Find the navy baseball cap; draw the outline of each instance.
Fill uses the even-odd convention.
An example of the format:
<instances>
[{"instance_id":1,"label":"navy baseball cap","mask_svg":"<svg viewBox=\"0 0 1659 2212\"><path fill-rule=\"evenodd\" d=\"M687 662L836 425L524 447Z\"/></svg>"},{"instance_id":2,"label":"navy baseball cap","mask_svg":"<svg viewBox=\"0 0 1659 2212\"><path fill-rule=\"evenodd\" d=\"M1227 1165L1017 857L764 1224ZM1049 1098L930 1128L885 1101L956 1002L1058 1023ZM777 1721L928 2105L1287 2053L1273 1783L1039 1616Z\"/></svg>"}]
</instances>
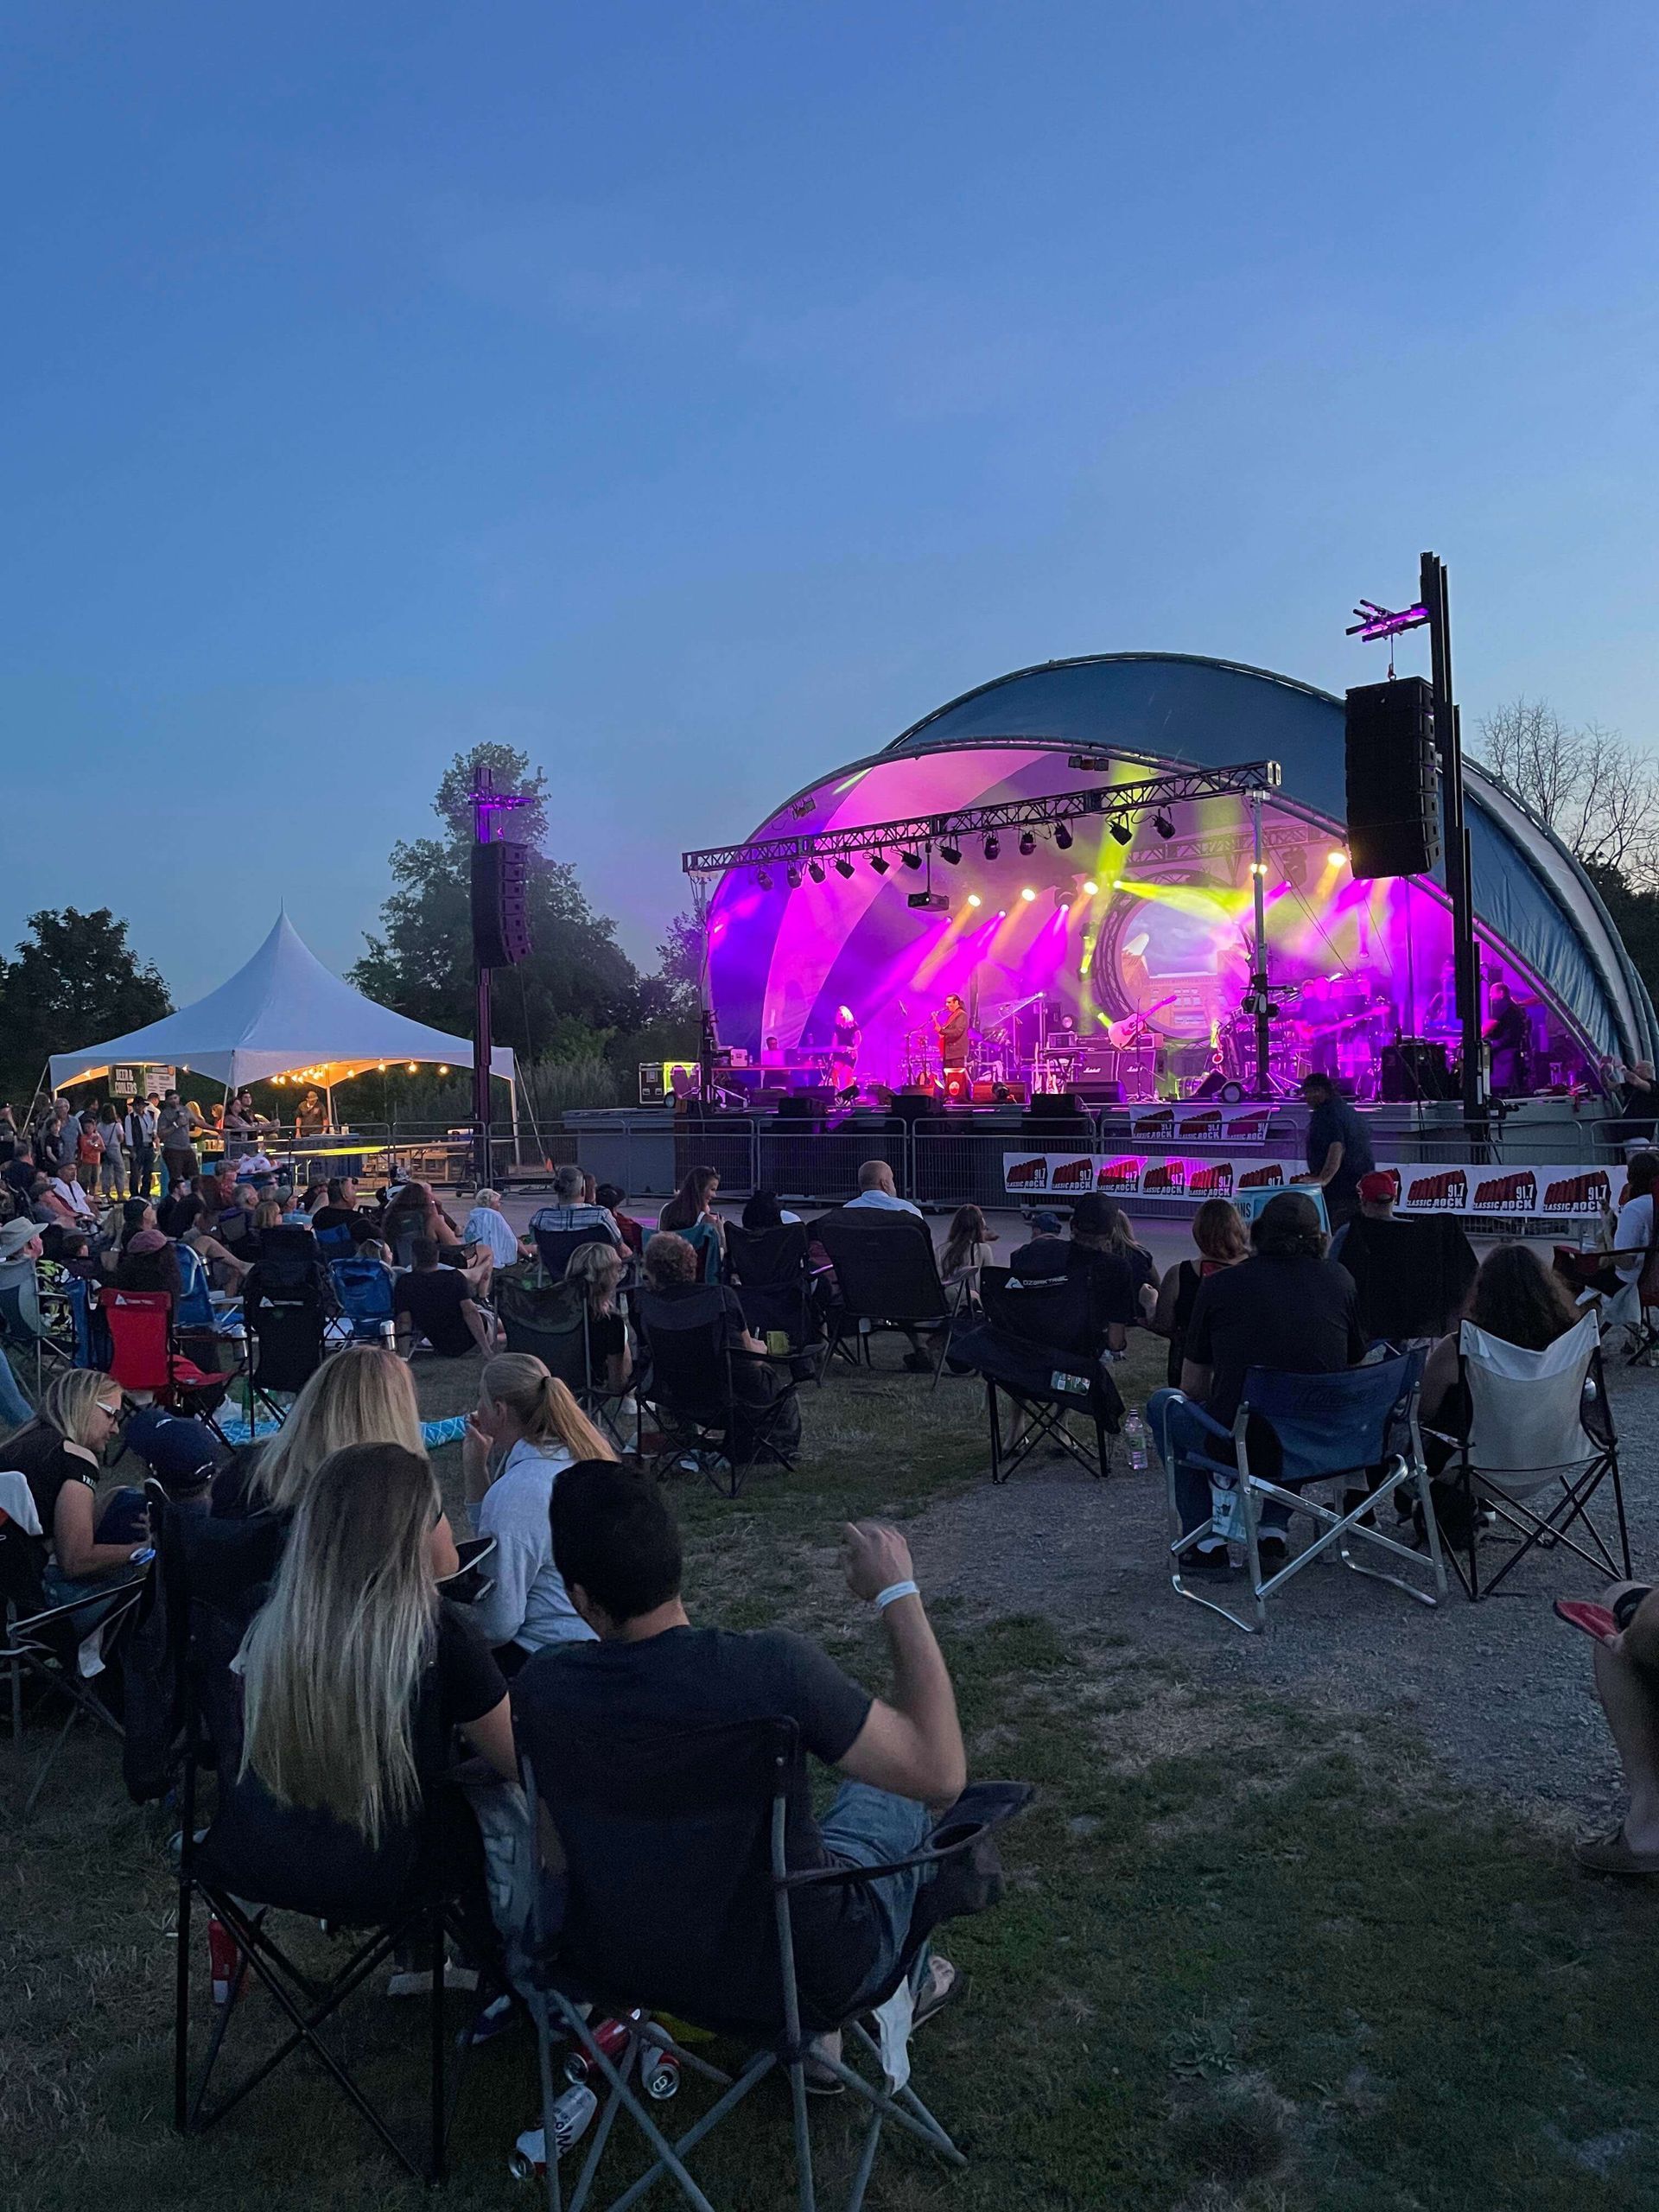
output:
<instances>
[{"instance_id":1,"label":"navy baseball cap","mask_svg":"<svg viewBox=\"0 0 1659 2212\"><path fill-rule=\"evenodd\" d=\"M162 1484L188 1485L207 1479L217 1468L217 1457L210 1433L203 1424L150 1405L136 1408L126 1422L124 1441Z\"/></svg>"},{"instance_id":2,"label":"navy baseball cap","mask_svg":"<svg viewBox=\"0 0 1659 2212\"><path fill-rule=\"evenodd\" d=\"M1039 1233L1057 1236L1063 1232L1064 1224L1060 1217L1052 1211L1045 1210L1034 1213L1031 1218L1033 1229Z\"/></svg>"}]
</instances>

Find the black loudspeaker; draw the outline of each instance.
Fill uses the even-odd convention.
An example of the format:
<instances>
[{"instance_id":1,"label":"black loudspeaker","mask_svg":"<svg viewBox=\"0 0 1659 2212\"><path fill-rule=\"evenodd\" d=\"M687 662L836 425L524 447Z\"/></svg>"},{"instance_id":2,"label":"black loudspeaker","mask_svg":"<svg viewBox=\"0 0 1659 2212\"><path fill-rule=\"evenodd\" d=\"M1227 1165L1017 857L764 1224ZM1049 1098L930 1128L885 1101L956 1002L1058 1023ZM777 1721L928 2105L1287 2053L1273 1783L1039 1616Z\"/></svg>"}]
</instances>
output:
<instances>
[{"instance_id":1,"label":"black loudspeaker","mask_svg":"<svg viewBox=\"0 0 1659 2212\"><path fill-rule=\"evenodd\" d=\"M1384 1103L1403 1103L1419 1100L1448 1100L1459 1096L1458 1079L1448 1064L1446 1045L1439 1039L1402 1039L1397 1044L1384 1045L1380 1056L1379 1093Z\"/></svg>"},{"instance_id":2,"label":"black loudspeaker","mask_svg":"<svg viewBox=\"0 0 1659 2212\"><path fill-rule=\"evenodd\" d=\"M1352 875L1359 880L1426 874L1433 868L1440 853L1437 761L1431 686L1421 677L1410 677L1351 690L1346 694L1345 747L1347 824Z\"/></svg>"},{"instance_id":3,"label":"black loudspeaker","mask_svg":"<svg viewBox=\"0 0 1659 2212\"><path fill-rule=\"evenodd\" d=\"M515 966L532 950L527 906L528 849L521 842L506 841L474 845L472 851L471 923L475 962L484 969Z\"/></svg>"}]
</instances>

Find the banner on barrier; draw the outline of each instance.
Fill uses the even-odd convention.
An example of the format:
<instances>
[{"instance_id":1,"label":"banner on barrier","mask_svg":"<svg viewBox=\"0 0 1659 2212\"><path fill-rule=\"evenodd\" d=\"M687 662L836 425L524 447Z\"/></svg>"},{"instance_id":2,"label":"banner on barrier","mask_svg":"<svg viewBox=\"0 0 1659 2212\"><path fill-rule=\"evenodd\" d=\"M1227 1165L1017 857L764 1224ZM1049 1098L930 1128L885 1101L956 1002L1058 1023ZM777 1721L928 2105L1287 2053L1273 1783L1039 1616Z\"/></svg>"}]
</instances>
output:
<instances>
[{"instance_id":1,"label":"banner on barrier","mask_svg":"<svg viewBox=\"0 0 1659 2212\"><path fill-rule=\"evenodd\" d=\"M1137 1197L1198 1203L1210 1197L1236 1198L1291 1187L1307 1175L1302 1160L1254 1156L1193 1158L1135 1153L1088 1154L1004 1152L1004 1185L1010 1196L1071 1198L1093 1189L1122 1200ZM1599 1217L1611 1206L1613 1194L1606 1169L1585 1167L1581 1162L1536 1163L1516 1168L1384 1161L1377 1167L1395 1179L1398 1214L1442 1213L1499 1218L1540 1217L1567 1221Z\"/></svg>"}]
</instances>

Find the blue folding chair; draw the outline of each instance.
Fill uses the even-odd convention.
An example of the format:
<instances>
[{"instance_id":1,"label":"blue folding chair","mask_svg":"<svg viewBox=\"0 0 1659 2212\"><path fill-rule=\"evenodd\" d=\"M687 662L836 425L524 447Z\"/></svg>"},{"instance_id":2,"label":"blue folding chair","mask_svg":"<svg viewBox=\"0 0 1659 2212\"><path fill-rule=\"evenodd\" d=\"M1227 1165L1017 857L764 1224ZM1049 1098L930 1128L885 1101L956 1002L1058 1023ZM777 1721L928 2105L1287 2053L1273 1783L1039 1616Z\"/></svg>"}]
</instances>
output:
<instances>
[{"instance_id":1,"label":"blue folding chair","mask_svg":"<svg viewBox=\"0 0 1659 2212\"><path fill-rule=\"evenodd\" d=\"M318 1247L325 1260L332 1263L335 1260L351 1256L355 1248L350 1229L344 1224L321 1230L314 1230Z\"/></svg>"},{"instance_id":2,"label":"blue folding chair","mask_svg":"<svg viewBox=\"0 0 1659 2212\"><path fill-rule=\"evenodd\" d=\"M1414 1352L1332 1374L1298 1374L1250 1369L1230 1431L1178 1390L1157 1393L1151 1408L1155 1441L1165 1469L1170 1515L1172 1584L1177 1593L1217 1612L1249 1634L1266 1630L1268 1599L1330 1549L1352 1571L1389 1584L1430 1606L1446 1595L1447 1582L1416 1419L1423 1355ZM1183 1579L1178 1555L1209 1538L1243 1547L1255 1618L1248 1620ZM1434 1592L1356 1559L1353 1548L1369 1545L1417 1567L1423 1556L1381 1530L1379 1512L1404 1485L1414 1489L1422 1510ZM1313 1541L1269 1576L1263 1576L1258 1541L1262 1506L1270 1499L1313 1521L1317 1532ZM1211 1510L1207 1522L1183 1531L1176 1484L1177 1468L1183 1465L1208 1480ZM1338 1512L1305 1494L1315 1483L1370 1481L1380 1468L1382 1479L1350 1510ZM1251 1467L1251 1421L1256 1421L1256 1467ZM1262 1423L1270 1433L1276 1456L1261 1433ZM1231 1458L1216 1447L1231 1442Z\"/></svg>"},{"instance_id":3,"label":"blue folding chair","mask_svg":"<svg viewBox=\"0 0 1659 2212\"><path fill-rule=\"evenodd\" d=\"M181 1288L175 1315L175 1330L215 1330L219 1318L213 1305L208 1272L200 1255L191 1247L179 1241L174 1247L179 1264Z\"/></svg>"},{"instance_id":4,"label":"blue folding chair","mask_svg":"<svg viewBox=\"0 0 1659 2212\"><path fill-rule=\"evenodd\" d=\"M366 1256L334 1259L328 1270L340 1312L350 1324L352 1342L389 1345L395 1340L396 1328L393 1300L395 1278L393 1270L379 1260Z\"/></svg>"},{"instance_id":5,"label":"blue folding chair","mask_svg":"<svg viewBox=\"0 0 1659 2212\"><path fill-rule=\"evenodd\" d=\"M109 1370L112 1355L107 1326L97 1310L92 1285L83 1278L69 1276L64 1287L73 1332L73 1365L78 1369Z\"/></svg>"}]
</instances>

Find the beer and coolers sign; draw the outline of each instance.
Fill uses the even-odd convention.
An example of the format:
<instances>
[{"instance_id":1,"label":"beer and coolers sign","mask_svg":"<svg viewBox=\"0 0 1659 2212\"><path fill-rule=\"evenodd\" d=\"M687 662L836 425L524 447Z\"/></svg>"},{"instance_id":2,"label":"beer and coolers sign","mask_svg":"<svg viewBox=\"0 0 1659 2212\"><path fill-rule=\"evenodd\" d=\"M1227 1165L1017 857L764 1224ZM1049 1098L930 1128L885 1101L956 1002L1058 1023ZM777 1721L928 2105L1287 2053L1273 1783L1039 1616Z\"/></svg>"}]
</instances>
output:
<instances>
[{"instance_id":1,"label":"beer and coolers sign","mask_svg":"<svg viewBox=\"0 0 1659 2212\"><path fill-rule=\"evenodd\" d=\"M1266 1138L1269 1116L1254 1115L1138 1117L1131 1123L1131 1141L1203 1142L1209 1148L1202 1157L1131 1149L1108 1154L1004 1152L1004 1185L1011 1198L1070 1199L1094 1189L1117 1198L1198 1203L1214 1196L1231 1198L1255 1212L1263 1196L1307 1179L1302 1158L1273 1157L1250 1148L1229 1155L1227 1145L1259 1146ZM1510 1219L1528 1217L1570 1222L1600 1217L1616 1196L1606 1168L1587 1168L1580 1161L1510 1166L1379 1160L1377 1169L1395 1178L1397 1212Z\"/></svg>"}]
</instances>

